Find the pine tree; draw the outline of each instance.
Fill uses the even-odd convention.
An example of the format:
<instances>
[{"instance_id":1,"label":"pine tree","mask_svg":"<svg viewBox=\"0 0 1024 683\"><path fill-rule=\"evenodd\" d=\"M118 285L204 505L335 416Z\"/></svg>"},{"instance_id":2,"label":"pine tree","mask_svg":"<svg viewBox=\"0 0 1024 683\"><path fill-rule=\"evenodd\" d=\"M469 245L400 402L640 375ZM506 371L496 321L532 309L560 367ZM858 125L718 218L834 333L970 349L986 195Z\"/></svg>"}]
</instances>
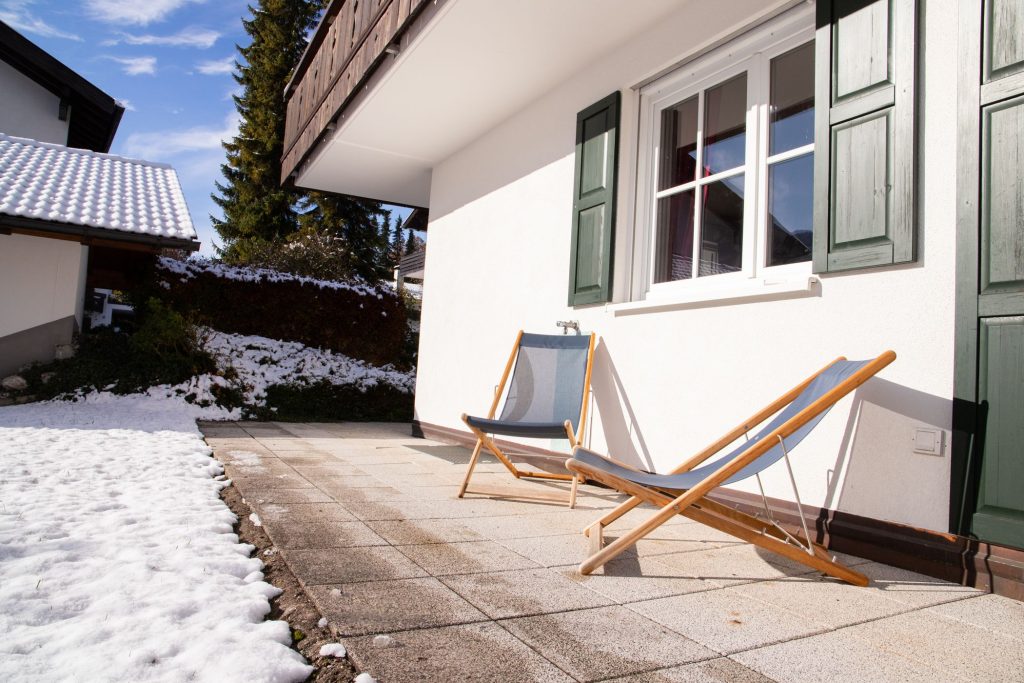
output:
<instances>
[{"instance_id":1,"label":"pine tree","mask_svg":"<svg viewBox=\"0 0 1024 683\"><path fill-rule=\"evenodd\" d=\"M390 245L390 254L393 267L396 267L404 254L404 249L403 232L400 220L396 215Z\"/></svg>"},{"instance_id":2,"label":"pine tree","mask_svg":"<svg viewBox=\"0 0 1024 683\"><path fill-rule=\"evenodd\" d=\"M309 193L304 203L305 210L299 220L303 229L312 229L324 234L330 234L341 238L346 246L344 263L342 269L347 275L361 277L371 282L377 282L390 276L390 260L388 256L388 241L381 229L381 223L387 224L388 215L378 202L344 196L321 193Z\"/></svg>"},{"instance_id":3,"label":"pine tree","mask_svg":"<svg viewBox=\"0 0 1024 683\"><path fill-rule=\"evenodd\" d=\"M420 241L415 234L413 230L410 229L405 243L404 250L406 254L416 251L420 248Z\"/></svg>"},{"instance_id":4,"label":"pine tree","mask_svg":"<svg viewBox=\"0 0 1024 683\"><path fill-rule=\"evenodd\" d=\"M216 184L219 194L212 198L223 211L223 219L210 216L214 226L224 242L221 257L232 262L246 262L253 245L287 236L299 228L295 206L300 196L296 191L281 187L280 176L286 110L282 92L306 45L305 35L313 26L320 8L319 0L259 0L255 7L249 6L252 18L242 22L252 41L248 47L238 47L241 58L235 79L242 88L242 94L233 98L241 119L238 135L224 144L228 160L221 168L226 182Z\"/></svg>"}]
</instances>

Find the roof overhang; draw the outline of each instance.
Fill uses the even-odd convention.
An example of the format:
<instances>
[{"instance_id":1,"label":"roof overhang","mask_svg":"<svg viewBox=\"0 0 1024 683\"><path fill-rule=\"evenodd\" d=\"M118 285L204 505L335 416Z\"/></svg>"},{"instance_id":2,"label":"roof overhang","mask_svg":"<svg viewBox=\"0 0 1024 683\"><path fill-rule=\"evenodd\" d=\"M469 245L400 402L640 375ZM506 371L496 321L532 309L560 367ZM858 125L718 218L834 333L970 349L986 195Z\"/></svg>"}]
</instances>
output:
<instances>
[{"instance_id":1,"label":"roof overhang","mask_svg":"<svg viewBox=\"0 0 1024 683\"><path fill-rule=\"evenodd\" d=\"M295 186L375 199L415 207L429 206L432 168L577 72L685 4L677 0L645 0L639 3L616 0L520 0L509 1L447 0L436 12L424 12L422 26L413 26L410 39L397 56L387 58L361 93L344 108L334 126L297 170Z\"/></svg>"},{"instance_id":2,"label":"roof overhang","mask_svg":"<svg viewBox=\"0 0 1024 683\"><path fill-rule=\"evenodd\" d=\"M58 239L79 241L85 244L98 244L111 247L137 250L158 251L164 249L179 249L196 252L202 244L196 240L125 232L107 228L87 226L0 214L0 234L21 234Z\"/></svg>"},{"instance_id":3,"label":"roof overhang","mask_svg":"<svg viewBox=\"0 0 1024 683\"><path fill-rule=\"evenodd\" d=\"M72 113L68 133L67 146L104 153L109 151L124 110L114 99L38 46L24 37L5 23L0 20L0 59L61 99L61 104L70 105Z\"/></svg>"}]
</instances>

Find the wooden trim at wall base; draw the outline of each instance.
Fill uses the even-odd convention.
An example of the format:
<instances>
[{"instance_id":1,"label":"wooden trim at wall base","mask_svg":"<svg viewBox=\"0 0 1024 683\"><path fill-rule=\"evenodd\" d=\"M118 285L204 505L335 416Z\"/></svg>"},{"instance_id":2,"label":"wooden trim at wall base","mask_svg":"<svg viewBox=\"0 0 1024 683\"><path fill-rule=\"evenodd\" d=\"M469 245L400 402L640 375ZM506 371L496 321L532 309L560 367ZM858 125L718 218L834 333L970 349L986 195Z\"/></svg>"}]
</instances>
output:
<instances>
[{"instance_id":1,"label":"wooden trim at wall base","mask_svg":"<svg viewBox=\"0 0 1024 683\"><path fill-rule=\"evenodd\" d=\"M809 524L813 524L815 540L830 549L1024 601L1024 550L995 545L958 535L938 532L838 511L804 505L804 512ZM471 447L475 444L475 437L469 432L414 420L411 435ZM761 498L755 494L721 489L711 498L750 514L763 513ZM800 521L795 502L769 498L773 516L790 531L800 530ZM498 445L529 453L552 454L550 450L504 441L497 441Z\"/></svg>"}]
</instances>

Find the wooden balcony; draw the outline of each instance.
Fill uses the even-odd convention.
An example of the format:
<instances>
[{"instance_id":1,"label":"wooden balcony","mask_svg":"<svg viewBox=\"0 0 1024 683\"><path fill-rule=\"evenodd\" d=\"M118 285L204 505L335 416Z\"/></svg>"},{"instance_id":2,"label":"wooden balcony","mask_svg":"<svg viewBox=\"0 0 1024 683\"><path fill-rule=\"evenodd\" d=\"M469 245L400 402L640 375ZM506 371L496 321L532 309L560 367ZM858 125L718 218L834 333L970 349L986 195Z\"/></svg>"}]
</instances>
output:
<instances>
[{"instance_id":1,"label":"wooden balcony","mask_svg":"<svg viewBox=\"0 0 1024 683\"><path fill-rule=\"evenodd\" d=\"M327 133L334 128L335 123L389 56L399 51L403 36L427 7L442 4L437 0L334 0L329 6L285 91L287 110L282 163L282 182L290 185L292 175Z\"/></svg>"}]
</instances>

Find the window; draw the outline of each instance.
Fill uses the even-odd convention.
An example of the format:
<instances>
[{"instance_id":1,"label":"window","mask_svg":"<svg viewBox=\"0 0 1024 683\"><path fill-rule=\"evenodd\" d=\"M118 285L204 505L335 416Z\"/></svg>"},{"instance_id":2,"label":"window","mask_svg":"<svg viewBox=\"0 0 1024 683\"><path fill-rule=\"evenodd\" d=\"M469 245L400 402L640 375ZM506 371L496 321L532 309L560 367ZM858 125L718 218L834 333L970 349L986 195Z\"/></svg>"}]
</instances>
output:
<instances>
[{"instance_id":1,"label":"window","mask_svg":"<svg viewBox=\"0 0 1024 683\"><path fill-rule=\"evenodd\" d=\"M797 12L730 43L641 89L641 103L637 225L642 236L634 263L644 264L638 285L653 296L688 289L792 272L809 273L812 250L815 56L810 12Z\"/></svg>"}]
</instances>

